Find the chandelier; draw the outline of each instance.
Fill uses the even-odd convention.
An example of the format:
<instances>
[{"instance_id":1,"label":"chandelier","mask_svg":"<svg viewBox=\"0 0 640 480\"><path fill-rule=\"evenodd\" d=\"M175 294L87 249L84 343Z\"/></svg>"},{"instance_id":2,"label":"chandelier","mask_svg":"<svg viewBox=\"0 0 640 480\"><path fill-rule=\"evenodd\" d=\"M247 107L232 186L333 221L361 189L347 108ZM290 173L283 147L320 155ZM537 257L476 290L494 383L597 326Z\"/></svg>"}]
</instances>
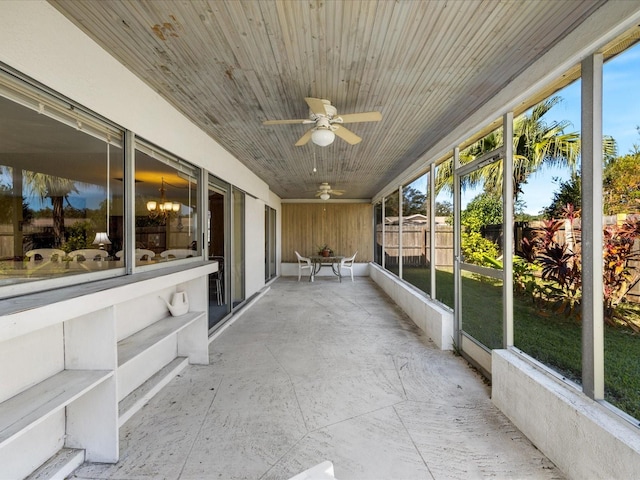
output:
<instances>
[{"instance_id":1,"label":"chandelier","mask_svg":"<svg viewBox=\"0 0 640 480\"><path fill-rule=\"evenodd\" d=\"M167 201L165 194L165 182L162 176L160 191L160 201L151 200L146 203L147 209L151 218L160 218L165 219L172 213L178 213L182 205L178 202Z\"/></svg>"}]
</instances>

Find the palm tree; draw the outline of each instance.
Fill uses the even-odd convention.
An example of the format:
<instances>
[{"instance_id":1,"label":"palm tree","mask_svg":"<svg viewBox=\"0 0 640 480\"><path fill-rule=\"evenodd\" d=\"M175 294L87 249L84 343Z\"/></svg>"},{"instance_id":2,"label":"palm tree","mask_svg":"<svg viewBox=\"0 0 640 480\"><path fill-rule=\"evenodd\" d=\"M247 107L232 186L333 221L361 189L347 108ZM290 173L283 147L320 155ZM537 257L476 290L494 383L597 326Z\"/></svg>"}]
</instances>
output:
<instances>
[{"instance_id":1,"label":"palm tree","mask_svg":"<svg viewBox=\"0 0 640 480\"><path fill-rule=\"evenodd\" d=\"M59 248L65 243L64 232L64 200L68 198L69 194L78 192L74 181L69 179L54 176L30 171L24 171L24 180L27 187L35 194L39 195L41 199L48 198L51 200L53 215L54 248Z\"/></svg>"},{"instance_id":2,"label":"palm tree","mask_svg":"<svg viewBox=\"0 0 640 480\"><path fill-rule=\"evenodd\" d=\"M565 133L565 129L571 125L569 121L554 121L547 125L543 117L562 100L558 95L547 99L535 106L529 115L522 115L514 120L513 153L513 178L515 202L522 191L522 186L534 172L545 166L567 166L575 172L580 156L580 138L577 132ZM482 184L487 192L500 192L502 188L502 162L495 162L467 176L463 187L471 187ZM461 154L461 163L467 163L482 154L492 150L503 143L501 128L472 145ZM452 187L453 178L451 165L441 165L436 179L437 189ZM452 160L446 161L451 164Z\"/></svg>"}]
</instances>

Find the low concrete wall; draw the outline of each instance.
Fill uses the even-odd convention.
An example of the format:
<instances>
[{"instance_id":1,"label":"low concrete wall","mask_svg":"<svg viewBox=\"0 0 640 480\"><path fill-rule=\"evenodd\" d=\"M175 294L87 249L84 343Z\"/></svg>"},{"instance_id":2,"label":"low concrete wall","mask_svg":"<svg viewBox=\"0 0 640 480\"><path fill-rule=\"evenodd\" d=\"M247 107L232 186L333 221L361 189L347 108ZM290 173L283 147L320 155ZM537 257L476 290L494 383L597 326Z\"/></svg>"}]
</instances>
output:
<instances>
[{"instance_id":1,"label":"low concrete wall","mask_svg":"<svg viewBox=\"0 0 640 480\"><path fill-rule=\"evenodd\" d=\"M623 420L603 406L566 384L514 351L506 350L492 350L492 399L495 405L551 460L571 479L631 479L640 476L640 430Z\"/></svg>"},{"instance_id":2,"label":"low concrete wall","mask_svg":"<svg viewBox=\"0 0 640 480\"><path fill-rule=\"evenodd\" d=\"M369 275L394 301L414 322L420 328L429 336L441 350L453 350L454 323L453 312L433 301L423 293L409 286L376 264L369 263Z\"/></svg>"}]
</instances>

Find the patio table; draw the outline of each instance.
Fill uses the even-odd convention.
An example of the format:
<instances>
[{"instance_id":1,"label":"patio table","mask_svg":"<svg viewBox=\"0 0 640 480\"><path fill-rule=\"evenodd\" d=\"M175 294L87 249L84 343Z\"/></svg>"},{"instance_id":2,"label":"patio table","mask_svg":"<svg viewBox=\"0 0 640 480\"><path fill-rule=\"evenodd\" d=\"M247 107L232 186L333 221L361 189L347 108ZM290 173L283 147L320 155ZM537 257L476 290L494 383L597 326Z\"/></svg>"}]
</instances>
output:
<instances>
[{"instance_id":1,"label":"patio table","mask_svg":"<svg viewBox=\"0 0 640 480\"><path fill-rule=\"evenodd\" d=\"M314 255L309 257L311 261L312 265L310 276L310 280L314 281L315 276L320 270L324 266L330 266L334 275L335 275L341 280L341 276L340 263L344 256L332 255L327 257L320 255Z\"/></svg>"}]
</instances>

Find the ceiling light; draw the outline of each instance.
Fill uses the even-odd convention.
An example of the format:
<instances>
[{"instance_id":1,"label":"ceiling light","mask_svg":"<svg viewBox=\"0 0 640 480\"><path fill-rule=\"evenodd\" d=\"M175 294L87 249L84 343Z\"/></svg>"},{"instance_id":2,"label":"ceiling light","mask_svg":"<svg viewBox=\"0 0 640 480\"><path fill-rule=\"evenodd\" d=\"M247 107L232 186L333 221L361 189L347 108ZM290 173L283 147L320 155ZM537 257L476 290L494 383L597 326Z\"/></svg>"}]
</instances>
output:
<instances>
[{"instance_id":1,"label":"ceiling light","mask_svg":"<svg viewBox=\"0 0 640 480\"><path fill-rule=\"evenodd\" d=\"M181 208L181 203L177 202L167 201L165 197L165 182L163 177L161 178L160 197L159 201L153 200L147 201L146 205L150 218L159 218L163 223L171 213L178 213Z\"/></svg>"},{"instance_id":2,"label":"ceiling light","mask_svg":"<svg viewBox=\"0 0 640 480\"><path fill-rule=\"evenodd\" d=\"M312 133L311 138L313 142L317 145L322 147L330 145L334 141L335 137L334 132L329 129L321 128L316 128Z\"/></svg>"},{"instance_id":3,"label":"ceiling light","mask_svg":"<svg viewBox=\"0 0 640 480\"><path fill-rule=\"evenodd\" d=\"M328 200L330 197L330 196L327 192L323 192L320 196L320 199L324 200Z\"/></svg>"}]
</instances>

